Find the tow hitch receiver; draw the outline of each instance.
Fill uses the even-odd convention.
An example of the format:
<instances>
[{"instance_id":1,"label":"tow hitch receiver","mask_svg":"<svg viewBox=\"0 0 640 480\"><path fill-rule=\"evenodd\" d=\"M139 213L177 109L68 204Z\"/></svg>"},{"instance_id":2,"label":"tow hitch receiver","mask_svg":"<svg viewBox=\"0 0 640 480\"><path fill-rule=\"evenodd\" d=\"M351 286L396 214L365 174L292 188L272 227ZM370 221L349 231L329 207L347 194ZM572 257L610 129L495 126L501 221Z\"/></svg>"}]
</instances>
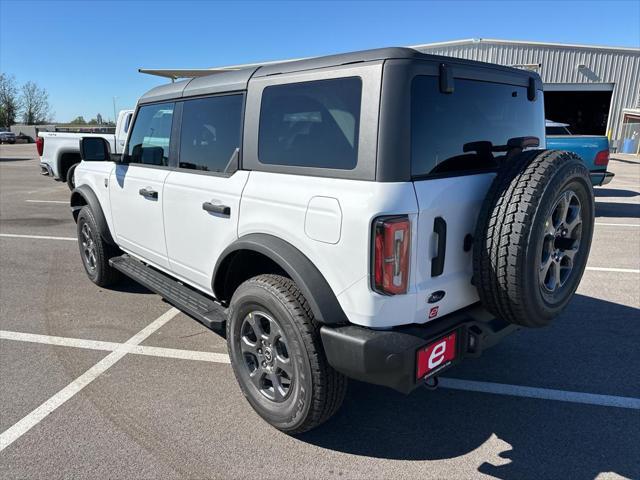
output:
<instances>
[{"instance_id":1,"label":"tow hitch receiver","mask_svg":"<svg viewBox=\"0 0 640 480\"><path fill-rule=\"evenodd\" d=\"M424 387L429 390L435 390L437 389L439 384L439 380L437 376L434 376L430 377L426 377L424 380Z\"/></svg>"}]
</instances>

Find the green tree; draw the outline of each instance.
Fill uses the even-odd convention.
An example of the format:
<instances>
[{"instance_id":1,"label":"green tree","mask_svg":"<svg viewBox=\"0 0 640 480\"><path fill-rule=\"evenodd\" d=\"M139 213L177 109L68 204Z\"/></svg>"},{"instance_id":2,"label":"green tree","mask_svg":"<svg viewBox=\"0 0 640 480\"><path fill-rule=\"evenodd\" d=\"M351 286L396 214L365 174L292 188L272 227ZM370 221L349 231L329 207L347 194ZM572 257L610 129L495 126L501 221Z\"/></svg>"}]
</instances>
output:
<instances>
[{"instance_id":1,"label":"green tree","mask_svg":"<svg viewBox=\"0 0 640 480\"><path fill-rule=\"evenodd\" d=\"M20 99L18 93L18 89L15 82L15 78L4 73L0 73L0 126L7 128L14 124L20 108Z\"/></svg>"},{"instance_id":2,"label":"green tree","mask_svg":"<svg viewBox=\"0 0 640 480\"><path fill-rule=\"evenodd\" d=\"M33 82L29 81L22 86L22 114L24 123L33 125L45 123L50 118L50 108L48 100L48 94L45 89L42 88Z\"/></svg>"},{"instance_id":3,"label":"green tree","mask_svg":"<svg viewBox=\"0 0 640 480\"><path fill-rule=\"evenodd\" d=\"M83 116L78 116L70 122L70 124L79 125L86 125L87 123Z\"/></svg>"}]
</instances>

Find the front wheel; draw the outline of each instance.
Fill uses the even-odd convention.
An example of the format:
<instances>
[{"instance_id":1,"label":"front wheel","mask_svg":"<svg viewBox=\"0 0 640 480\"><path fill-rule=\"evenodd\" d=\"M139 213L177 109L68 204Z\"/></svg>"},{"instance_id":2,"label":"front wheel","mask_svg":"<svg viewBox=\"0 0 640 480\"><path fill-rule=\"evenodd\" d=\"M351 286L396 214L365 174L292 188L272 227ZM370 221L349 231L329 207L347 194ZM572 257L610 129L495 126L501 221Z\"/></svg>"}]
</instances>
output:
<instances>
[{"instance_id":1,"label":"front wheel","mask_svg":"<svg viewBox=\"0 0 640 480\"><path fill-rule=\"evenodd\" d=\"M84 268L90 280L97 285L104 287L108 286L116 282L119 278L119 272L109 265L109 259L117 254L117 247L109 244L102 238L96 221L90 206L84 206L80 211L77 221L77 234L80 253Z\"/></svg>"},{"instance_id":2,"label":"front wheel","mask_svg":"<svg viewBox=\"0 0 640 480\"><path fill-rule=\"evenodd\" d=\"M227 327L227 343L234 373L243 393L256 412L269 423L280 430L292 434L301 433L316 427L331 417L339 408L344 398L347 382L346 377L334 370L328 363L321 343L319 330L307 301L291 279L277 275L260 275L245 282L236 290L230 303Z\"/></svg>"}]
</instances>

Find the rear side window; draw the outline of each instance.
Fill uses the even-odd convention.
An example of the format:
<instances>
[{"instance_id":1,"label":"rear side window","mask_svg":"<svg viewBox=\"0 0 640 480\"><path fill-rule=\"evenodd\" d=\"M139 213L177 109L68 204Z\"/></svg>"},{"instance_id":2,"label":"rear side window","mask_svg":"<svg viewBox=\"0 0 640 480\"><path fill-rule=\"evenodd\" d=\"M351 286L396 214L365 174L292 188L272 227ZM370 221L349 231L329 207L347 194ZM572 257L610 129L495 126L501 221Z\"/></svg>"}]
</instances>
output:
<instances>
[{"instance_id":1,"label":"rear side window","mask_svg":"<svg viewBox=\"0 0 640 480\"><path fill-rule=\"evenodd\" d=\"M356 168L357 160L362 84L359 77L343 78L273 86L263 89L259 128L258 156L260 162L264 164L350 170Z\"/></svg>"},{"instance_id":2,"label":"rear side window","mask_svg":"<svg viewBox=\"0 0 640 480\"><path fill-rule=\"evenodd\" d=\"M243 95L226 95L185 101L183 107L180 141L180 155L179 166L182 168L213 172L224 172L235 157L235 152L240 147Z\"/></svg>"},{"instance_id":3,"label":"rear side window","mask_svg":"<svg viewBox=\"0 0 640 480\"><path fill-rule=\"evenodd\" d=\"M536 136L544 143L545 129L543 96L539 91L534 101L528 101L526 87L472 80L455 79L454 93L448 94L439 91L439 78L434 76L416 76L412 82L411 127L411 171L413 176L459 172L489 171L496 167L496 158L504 153L492 152L492 147L506 146L508 140L515 137Z\"/></svg>"},{"instance_id":4,"label":"rear side window","mask_svg":"<svg viewBox=\"0 0 640 480\"><path fill-rule=\"evenodd\" d=\"M169 148L174 108L174 103L164 103L142 106L138 111L128 145L126 162L160 166L168 166Z\"/></svg>"},{"instance_id":5,"label":"rear side window","mask_svg":"<svg viewBox=\"0 0 640 480\"><path fill-rule=\"evenodd\" d=\"M569 130L565 127L559 126L547 126L546 129L546 135L569 135L571 134Z\"/></svg>"}]
</instances>

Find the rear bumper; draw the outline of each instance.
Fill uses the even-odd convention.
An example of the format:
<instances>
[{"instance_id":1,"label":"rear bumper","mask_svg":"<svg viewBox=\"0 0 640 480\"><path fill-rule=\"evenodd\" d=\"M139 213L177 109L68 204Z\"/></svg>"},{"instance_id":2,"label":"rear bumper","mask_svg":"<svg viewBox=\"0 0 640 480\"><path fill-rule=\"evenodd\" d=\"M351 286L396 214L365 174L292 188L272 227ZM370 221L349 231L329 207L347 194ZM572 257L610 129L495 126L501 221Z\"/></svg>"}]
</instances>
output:
<instances>
[{"instance_id":1,"label":"rear bumper","mask_svg":"<svg viewBox=\"0 0 640 480\"><path fill-rule=\"evenodd\" d=\"M48 164L44 163L41 162L40 165L41 170L41 174L47 176L52 176L54 175L52 170L51 168Z\"/></svg>"},{"instance_id":2,"label":"rear bumper","mask_svg":"<svg viewBox=\"0 0 640 480\"><path fill-rule=\"evenodd\" d=\"M607 171L598 171L596 172L591 172L590 177L591 175L591 181L594 186L601 186L610 183L615 175L614 173Z\"/></svg>"},{"instance_id":3,"label":"rear bumper","mask_svg":"<svg viewBox=\"0 0 640 480\"><path fill-rule=\"evenodd\" d=\"M518 327L496 319L480 307L472 307L423 325L415 325L380 331L354 325L335 327L323 326L320 331L327 360L334 368L349 377L369 383L386 386L406 394L423 384L422 379L416 379L417 357L418 350L452 332L457 332L457 357L449 366L455 365L467 357L477 357L486 349L496 344L506 335L518 329Z\"/></svg>"}]
</instances>

